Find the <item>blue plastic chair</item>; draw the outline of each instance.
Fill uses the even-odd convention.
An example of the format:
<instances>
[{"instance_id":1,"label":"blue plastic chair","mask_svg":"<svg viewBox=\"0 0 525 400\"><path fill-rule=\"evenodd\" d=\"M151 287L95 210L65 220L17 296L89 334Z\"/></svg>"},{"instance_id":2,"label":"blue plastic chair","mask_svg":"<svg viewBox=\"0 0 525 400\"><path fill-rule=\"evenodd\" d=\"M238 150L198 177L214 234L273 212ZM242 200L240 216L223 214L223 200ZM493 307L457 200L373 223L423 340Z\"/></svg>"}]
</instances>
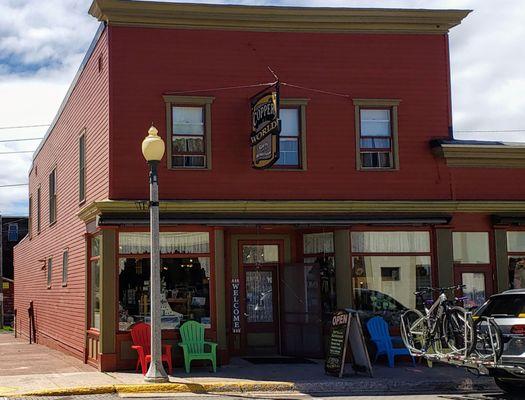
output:
<instances>
[{"instance_id":1,"label":"blue plastic chair","mask_svg":"<svg viewBox=\"0 0 525 400\"><path fill-rule=\"evenodd\" d=\"M387 355L389 367L394 367L394 358L397 356L410 356L412 360L413 366L415 366L415 362L414 358L406 347L398 348L394 347L393 342L400 342L396 338L392 338L389 332L388 325L382 317L377 316L370 319L367 323L367 328L370 334L372 340L376 346L377 349L374 361L374 364L380 355Z\"/></svg>"}]
</instances>

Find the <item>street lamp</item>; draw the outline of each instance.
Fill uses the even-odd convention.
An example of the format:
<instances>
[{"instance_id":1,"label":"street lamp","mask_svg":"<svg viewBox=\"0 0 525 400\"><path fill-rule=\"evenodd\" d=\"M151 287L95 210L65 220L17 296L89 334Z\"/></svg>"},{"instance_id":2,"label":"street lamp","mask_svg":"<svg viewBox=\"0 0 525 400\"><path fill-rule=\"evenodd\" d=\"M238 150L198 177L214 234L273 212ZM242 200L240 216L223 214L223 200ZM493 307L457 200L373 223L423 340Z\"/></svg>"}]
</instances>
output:
<instances>
[{"instance_id":1,"label":"street lamp","mask_svg":"<svg viewBox=\"0 0 525 400\"><path fill-rule=\"evenodd\" d=\"M157 167L164 154L165 148L164 142L158 135L158 130L152 125L148 131L148 136L142 141L142 151L143 155L150 167L150 201L149 205L150 213L150 242L151 270L150 277L151 347L151 362L145 378L146 382L167 382L169 378L163 367L161 357L162 352L161 335L160 278L160 260L159 237L159 215L158 182Z\"/></svg>"}]
</instances>

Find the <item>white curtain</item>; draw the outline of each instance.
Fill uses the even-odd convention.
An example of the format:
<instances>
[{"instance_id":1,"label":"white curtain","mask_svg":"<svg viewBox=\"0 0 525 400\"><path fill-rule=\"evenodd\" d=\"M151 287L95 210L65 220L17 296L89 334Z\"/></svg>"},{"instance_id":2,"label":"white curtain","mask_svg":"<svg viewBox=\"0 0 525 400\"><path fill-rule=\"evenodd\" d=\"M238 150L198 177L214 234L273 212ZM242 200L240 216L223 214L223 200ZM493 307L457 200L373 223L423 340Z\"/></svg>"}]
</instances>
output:
<instances>
[{"instance_id":1,"label":"white curtain","mask_svg":"<svg viewBox=\"0 0 525 400\"><path fill-rule=\"evenodd\" d=\"M430 240L428 232L400 232L352 232L351 236L352 252L361 253L401 253L424 252L430 252Z\"/></svg>"},{"instance_id":2,"label":"white curtain","mask_svg":"<svg viewBox=\"0 0 525 400\"><path fill-rule=\"evenodd\" d=\"M160 250L162 254L176 254L209 253L209 233L205 232L160 232ZM150 249L150 236L149 232L121 232L119 235L119 252L122 254L142 254L149 253Z\"/></svg>"},{"instance_id":3,"label":"white curtain","mask_svg":"<svg viewBox=\"0 0 525 400\"><path fill-rule=\"evenodd\" d=\"M303 234L303 248L304 254L334 253L334 238L332 232L323 233Z\"/></svg>"}]
</instances>

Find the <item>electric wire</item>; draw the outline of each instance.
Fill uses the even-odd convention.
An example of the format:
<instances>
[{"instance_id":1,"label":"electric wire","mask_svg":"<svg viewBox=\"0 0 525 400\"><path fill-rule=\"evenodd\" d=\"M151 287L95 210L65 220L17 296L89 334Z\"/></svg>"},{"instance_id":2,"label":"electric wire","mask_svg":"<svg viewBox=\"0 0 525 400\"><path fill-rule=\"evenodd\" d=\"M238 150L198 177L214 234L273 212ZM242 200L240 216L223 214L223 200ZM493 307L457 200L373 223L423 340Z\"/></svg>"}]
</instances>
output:
<instances>
[{"instance_id":1,"label":"electric wire","mask_svg":"<svg viewBox=\"0 0 525 400\"><path fill-rule=\"evenodd\" d=\"M43 127L50 126L50 124L37 124L35 125L29 125L11 126L0 126L0 130L13 129L22 129L26 128Z\"/></svg>"},{"instance_id":2,"label":"electric wire","mask_svg":"<svg viewBox=\"0 0 525 400\"><path fill-rule=\"evenodd\" d=\"M44 138L42 137L38 138L30 138L14 139L10 139L0 140L0 143L11 142L27 141L31 141L40 140Z\"/></svg>"}]
</instances>

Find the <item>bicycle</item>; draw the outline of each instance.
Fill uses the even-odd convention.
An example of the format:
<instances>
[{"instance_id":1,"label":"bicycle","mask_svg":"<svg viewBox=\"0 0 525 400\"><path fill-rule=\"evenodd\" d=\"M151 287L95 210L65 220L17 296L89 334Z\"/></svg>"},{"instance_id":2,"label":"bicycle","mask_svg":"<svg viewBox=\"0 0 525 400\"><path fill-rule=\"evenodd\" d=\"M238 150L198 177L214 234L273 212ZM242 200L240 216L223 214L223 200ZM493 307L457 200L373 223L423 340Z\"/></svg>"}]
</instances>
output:
<instances>
[{"instance_id":1,"label":"bicycle","mask_svg":"<svg viewBox=\"0 0 525 400\"><path fill-rule=\"evenodd\" d=\"M456 297L453 302L446 297L445 291L463 289L465 285L456 285L451 287L435 288L427 287L415 292L416 297L421 298L424 306L425 315L415 309L406 311L401 318L401 335L405 345L413 355L423 355L432 351L439 356L443 354L443 348L449 348L448 354L463 354L468 355L474 347L474 326L469 313L462 307L454 304L464 299ZM428 308L427 303L433 300L426 301L422 296L439 291L438 299Z\"/></svg>"}]
</instances>

